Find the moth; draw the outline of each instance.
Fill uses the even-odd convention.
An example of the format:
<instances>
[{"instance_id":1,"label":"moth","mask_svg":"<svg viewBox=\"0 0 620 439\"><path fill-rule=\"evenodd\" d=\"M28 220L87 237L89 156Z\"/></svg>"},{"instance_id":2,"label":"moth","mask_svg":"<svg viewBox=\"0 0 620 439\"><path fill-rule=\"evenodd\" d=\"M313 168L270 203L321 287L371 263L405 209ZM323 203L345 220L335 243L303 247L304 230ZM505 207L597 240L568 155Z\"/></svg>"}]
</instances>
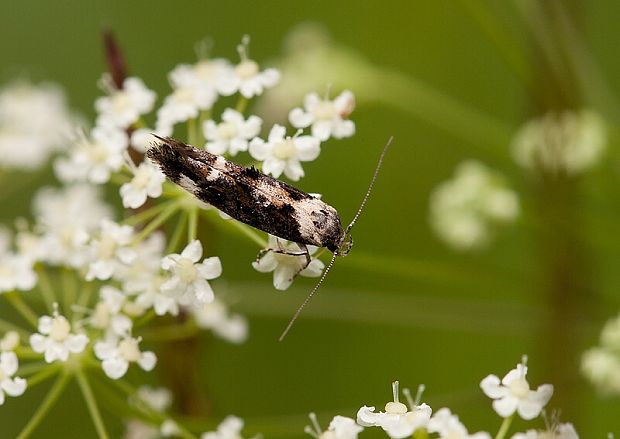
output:
<instances>
[{"instance_id":1,"label":"moth","mask_svg":"<svg viewBox=\"0 0 620 439\"><path fill-rule=\"evenodd\" d=\"M312 261L307 244L326 248L334 254L319 281L295 313L279 339L284 338L303 309L321 285L334 264L336 257L348 255L353 243L350 232L360 215L368 200L384 158L392 139L384 146L367 191L351 223L344 229L336 209L315 196L304 192L284 182L262 173L253 167L244 167L219 156L183 143L171 138L155 136L160 140L148 150L147 156L158 165L167 177L200 200L210 204L237 220L273 235L297 243L300 253L274 249L262 250L259 257L267 250L306 258L304 268Z\"/></svg>"}]
</instances>

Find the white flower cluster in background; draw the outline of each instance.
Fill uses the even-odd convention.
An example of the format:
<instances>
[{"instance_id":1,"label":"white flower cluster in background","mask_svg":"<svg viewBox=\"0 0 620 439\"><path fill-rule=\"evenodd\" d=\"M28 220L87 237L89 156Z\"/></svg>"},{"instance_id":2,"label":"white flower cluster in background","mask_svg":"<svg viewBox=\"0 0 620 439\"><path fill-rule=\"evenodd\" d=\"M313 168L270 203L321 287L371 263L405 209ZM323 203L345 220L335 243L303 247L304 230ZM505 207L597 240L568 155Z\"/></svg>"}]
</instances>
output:
<instances>
[{"instance_id":1,"label":"white flower cluster in background","mask_svg":"<svg viewBox=\"0 0 620 439\"><path fill-rule=\"evenodd\" d=\"M45 165L52 153L65 149L70 135L78 121L69 109L63 90L57 85L50 83L33 84L25 79L0 87L0 168L35 170Z\"/></svg>"},{"instance_id":2,"label":"white flower cluster in background","mask_svg":"<svg viewBox=\"0 0 620 439\"><path fill-rule=\"evenodd\" d=\"M433 190L430 199L430 222L433 229L442 240L452 247L459 250L467 250L482 247L488 243L497 224L513 222L519 213L519 204L517 194L506 186L501 175L491 170L480 162L470 160L459 164L452 179L442 183Z\"/></svg>"},{"instance_id":3,"label":"white flower cluster in background","mask_svg":"<svg viewBox=\"0 0 620 439\"><path fill-rule=\"evenodd\" d=\"M583 354L581 362L581 368L583 373L597 388L602 394L616 395L620 395L620 314L618 316L609 320L605 325L600 336L600 345L589 349Z\"/></svg>"},{"instance_id":4,"label":"white flower cluster in background","mask_svg":"<svg viewBox=\"0 0 620 439\"><path fill-rule=\"evenodd\" d=\"M524 168L553 174L564 173L570 175L575 175L590 169L599 162L606 148L607 138L604 122L600 115L593 111L585 109L577 112L568 111L561 113L548 113L540 118L529 121L517 132L512 143L512 153L515 161Z\"/></svg>"}]
</instances>

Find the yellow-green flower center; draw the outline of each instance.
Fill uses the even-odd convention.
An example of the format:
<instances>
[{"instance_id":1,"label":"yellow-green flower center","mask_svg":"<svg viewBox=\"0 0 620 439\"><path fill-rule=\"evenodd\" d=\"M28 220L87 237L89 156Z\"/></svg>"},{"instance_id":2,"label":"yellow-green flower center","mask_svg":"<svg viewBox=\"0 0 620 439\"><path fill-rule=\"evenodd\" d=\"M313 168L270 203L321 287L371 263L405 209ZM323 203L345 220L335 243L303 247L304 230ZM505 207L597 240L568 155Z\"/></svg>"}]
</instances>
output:
<instances>
[{"instance_id":1,"label":"yellow-green flower center","mask_svg":"<svg viewBox=\"0 0 620 439\"><path fill-rule=\"evenodd\" d=\"M520 399L525 398L530 390L528 382L526 381L524 377L516 379L509 384L509 389L512 395Z\"/></svg>"},{"instance_id":2,"label":"yellow-green flower center","mask_svg":"<svg viewBox=\"0 0 620 439\"><path fill-rule=\"evenodd\" d=\"M52 324L49 336L52 340L60 342L65 340L68 336L70 332L71 328L69 323L65 317L61 316L57 316L52 319Z\"/></svg>"},{"instance_id":3,"label":"yellow-green flower center","mask_svg":"<svg viewBox=\"0 0 620 439\"><path fill-rule=\"evenodd\" d=\"M193 263L190 259L186 258L182 258L177 264L176 273L181 279L184 283L192 283L196 279L197 275L197 271Z\"/></svg>"},{"instance_id":4,"label":"yellow-green flower center","mask_svg":"<svg viewBox=\"0 0 620 439\"><path fill-rule=\"evenodd\" d=\"M256 75L259 71L259 66L255 61L251 60L244 60L235 68L236 72L241 79L247 79L251 77Z\"/></svg>"},{"instance_id":5,"label":"yellow-green flower center","mask_svg":"<svg viewBox=\"0 0 620 439\"><path fill-rule=\"evenodd\" d=\"M128 338L121 341L118 346L119 351L126 360L130 362L135 362L140 359L141 353L138 347L138 341L134 339Z\"/></svg>"},{"instance_id":6,"label":"yellow-green flower center","mask_svg":"<svg viewBox=\"0 0 620 439\"><path fill-rule=\"evenodd\" d=\"M233 139L237 136L238 132L237 128L235 123L230 122L221 122L217 128L217 132L220 138L227 140Z\"/></svg>"},{"instance_id":7,"label":"yellow-green flower center","mask_svg":"<svg viewBox=\"0 0 620 439\"><path fill-rule=\"evenodd\" d=\"M273 147L272 152L274 157L281 160L286 160L291 158L295 156L297 151L295 145L293 138L289 138L277 143Z\"/></svg>"}]
</instances>

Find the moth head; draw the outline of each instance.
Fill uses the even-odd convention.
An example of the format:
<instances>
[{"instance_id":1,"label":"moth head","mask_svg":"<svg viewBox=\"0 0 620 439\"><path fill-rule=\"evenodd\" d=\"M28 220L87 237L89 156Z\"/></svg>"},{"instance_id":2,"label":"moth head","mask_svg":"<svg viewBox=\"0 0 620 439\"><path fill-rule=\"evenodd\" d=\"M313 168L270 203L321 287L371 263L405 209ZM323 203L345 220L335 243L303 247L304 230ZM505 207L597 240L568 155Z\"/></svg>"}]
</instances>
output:
<instances>
[{"instance_id":1,"label":"moth head","mask_svg":"<svg viewBox=\"0 0 620 439\"><path fill-rule=\"evenodd\" d=\"M339 243L336 253L339 256L346 256L349 252L351 249L353 245L353 240L351 235L347 233L345 233Z\"/></svg>"}]
</instances>

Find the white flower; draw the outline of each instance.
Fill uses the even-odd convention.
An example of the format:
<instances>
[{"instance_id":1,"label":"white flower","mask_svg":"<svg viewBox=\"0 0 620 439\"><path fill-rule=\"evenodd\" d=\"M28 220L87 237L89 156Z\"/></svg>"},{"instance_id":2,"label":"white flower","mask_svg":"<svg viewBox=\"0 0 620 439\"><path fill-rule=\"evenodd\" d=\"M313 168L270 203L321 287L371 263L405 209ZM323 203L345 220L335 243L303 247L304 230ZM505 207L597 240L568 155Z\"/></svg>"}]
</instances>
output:
<instances>
[{"instance_id":1,"label":"white flower","mask_svg":"<svg viewBox=\"0 0 620 439\"><path fill-rule=\"evenodd\" d=\"M283 173L290 179L297 182L305 174L299 161L311 161L316 159L320 152L320 144L319 140L311 136L305 136L285 137L286 133L286 129L282 126L276 124L270 131L267 142L259 138L255 138L250 142L249 149L250 155L257 160L263 161L262 168L263 172L277 178Z\"/></svg>"},{"instance_id":2,"label":"white flower","mask_svg":"<svg viewBox=\"0 0 620 439\"><path fill-rule=\"evenodd\" d=\"M94 310L88 321L95 328L106 331L106 337L117 336L124 336L129 334L132 328L133 324L131 319L125 315L120 314L127 302L127 296L117 289L109 285L104 285L100 291L100 300L96 305Z\"/></svg>"},{"instance_id":3,"label":"white flower","mask_svg":"<svg viewBox=\"0 0 620 439\"><path fill-rule=\"evenodd\" d=\"M532 120L524 125L516 134L512 144L512 151L514 159L522 167L533 170L542 170L552 173L563 173L574 175L590 169L599 162L606 147L607 142L604 122L598 114L589 110L582 110L578 112L549 113L541 118Z\"/></svg>"},{"instance_id":4,"label":"white flower","mask_svg":"<svg viewBox=\"0 0 620 439\"><path fill-rule=\"evenodd\" d=\"M306 257L302 256L283 254L272 251L268 251L257 261L253 262L252 265L257 271L265 273L274 271L273 281L274 287L279 290L286 290L292 283L294 279L298 274L306 277L319 277L324 269L324 263L318 259L311 259L310 263L307 267L303 268L306 263ZM299 253L302 250L294 243L283 240L274 236L270 235L268 243L268 249L290 252L295 252ZM306 246L311 255L315 253L318 247L312 246Z\"/></svg>"},{"instance_id":5,"label":"white flower","mask_svg":"<svg viewBox=\"0 0 620 439\"><path fill-rule=\"evenodd\" d=\"M229 342L236 343L242 343L247 339L248 327L246 319L242 316L238 314L230 314L225 304L216 298L211 302L198 307L194 307L192 310L197 325L202 329L210 329L218 336Z\"/></svg>"},{"instance_id":6,"label":"white flower","mask_svg":"<svg viewBox=\"0 0 620 439\"><path fill-rule=\"evenodd\" d=\"M304 128L311 126L311 134L322 142L332 137L339 139L352 136L355 131L355 124L351 121L346 119L352 111L355 105L355 99L352 92L346 90L333 100L323 99L316 93L307 94L304 100L304 106L305 110L300 108L294 108L289 114L289 120L294 128Z\"/></svg>"},{"instance_id":7,"label":"white flower","mask_svg":"<svg viewBox=\"0 0 620 439\"><path fill-rule=\"evenodd\" d=\"M136 258L136 252L130 245L133 238L133 227L126 225L120 225L108 219L102 219L100 226L100 232L98 238L92 240L90 244L90 252L91 262L85 278L90 281L94 279L105 280L110 278L117 271L119 266L125 265L130 263Z\"/></svg>"},{"instance_id":8,"label":"white flower","mask_svg":"<svg viewBox=\"0 0 620 439\"><path fill-rule=\"evenodd\" d=\"M82 135L71 150L69 158L60 158L55 162L54 167L57 177L64 182L81 181L88 181L95 184L102 184L108 182L111 173L119 170L124 162L124 153L128 146L128 138L125 132L117 128L100 126L93 129L89 139Z\"/></svg>"},{"instance_id":9,"label":"white flower","mask_svg":"<svg viewBox=\"0 0 620 439\"><path fill-rule=\"evenodd\" d=\"M118 379L125 375L128 369L130 363L136 362L144 371L151 371L155 366L157 359L154 353L150 351L141 352L139 348L140 338L125 337L120 339L110 339L95 343L94 348L95 355L102 361L102 367L106 375L113 379Z\"/></svg>"},{"instance_id":10,"label":"white flower","mask_svg":"<svg viewBox=\"0 0 620 439\"><path fill-rule=\"evenodd\" d=\"M24 79L5 86L0 90L0 167L30 170L39 168L45 164L53 152L64 149L67 139L72 128L77 122L67 105L63 90L59 86L50 83L32 84Z\"/></svg>"},{"instance_id":11,"label":"white flower","mask_svg":"<svg viewBox=\"0 0 620 439\"><path fill-rule=\"evenodd\" d=\"M439 236L448 244L456 249L463 250L484 246L489 240L492 226L496 224L513 222L519 211L518 199L515 192L505 187L501 176L477 161L468 160L459 165L452 179L441 184L432 192L430 200L430 221L433 228Z\"/></svg>"},{"instance_id":12,"label":"white flower","mask_svg":"<svg viewBox=\"0 0 620 439\"><path fill-rule=\"evenodd\" d=\"M480 432L470 435L465 427L459 420L458 416L452 414L448 408L442 408L435 413L428 423L428 432L440 434L438 439L491 439L491 434L484 432Z\"/></svg>"},{"instance_id":13,"label":"white flower","mask_svg":"<svg viewBox=\"0 0 620 439\"><path fill-rule=\"evenodd\" d=\"M493 408L501 417L506 418L517 412L522 419L529 420L533 419L538 416L553 394L553 386L549 384L540 385L536 390L530 390L530 386L526 379L527 371L527 367L524 362L506 374L506 375L501 381L496 375L489 375L481 381L480 387L486 395L493 399Z\"/></svg>"},{"instance_id":14,"label":"white flower","mask_svg":"<svg viewBox=\"0 0 620 439\"><path fill-rule=\"evenodd\" d=\"M242 151L247 151L248 147L248 141L258 135L261 128L262 121L258 116L252 115L246 121L242 114L232 109L228 108L222 113L222 122L218 125L212 120L207 120L203 125L203 129L207 142L205 147L207 151L213 154L221 155L228 153L233 156Z\"/></svg>"},{"instance_id":15,"label":"white flower","mask_svg":"<svg viewBox=\"0 0 620 439\"><path fill-rule=\"evenodd\" d=\"M392 438L405 438L411 436L416 429L426 428L431 417L432 409L426 404L416 405L410 412L407 406L399 401L398 396L398 380L392 384L393 390L394 400L385 404L385 412L374 413L375 407L362 406L357 413L357 420L358 424L365 427L374 426L379 426Z\"/></svg>"},{"instance_id":16,"label":"white flower","mask_svg":"<svg viewBox=\"0 0 620 439\"><path fill-rule=\"evenodd\" d=\"M241 432L243 428L244 424L243 420L235 416L230 415L225 418L219 425L216 431L203 433L200 437L200 439L242 439Z\"/></svg>"},{"instance_id":17,"label":"white flower","mask_svg":"<svg viewBox=\"0 0 620 439\"><path fill-rule=\"evenodd\" d=\"M186 305L198 305L211 302L215 298L212 289L207 280L211 280L220 276L222 272L222 266L219 257L212 257L205 259L200 263L198 263L202 256L202 246L199 240L194 240L185 247L181 254L171 254L162 258L162 268L172 273L172 276L161 286L162 290L176 295L179 299L179 303Z\"/></svg>"},{"instance_id":18,"label":"white flower","mask_svg":"<svg viewBox=\"0 0 620 439\"><path fill-rule=\"evenodd\" d=\"M55 309L52 316L43 316L39 318L38 333L32 334L30 338L30 343L33 350L38 353L44 353L45 361L51 363L57 360L66 361L71 353L77 354L84 350L89 341L88 337L83 334L72 334L70 322Z\"/></svg>"},{"instance_id":19,"label":"white flower","mask_svg":"<svg viewBox=\"0 0 620 439\"><path fill-rule=\"evenodd\" d=\"M20 339L19 334L15 331L7 331L0 341L0 351L14 351L18 347L20 343Z\"/></svg>"},{"instance_id":20,"label":"white flower","mask_svg":"<svg viewBox=\"0 0 620 439\"><path fill-rule=\"evenodd\" d=\"M327 430L323 432L314 413L310 413L309 416L313 425L311 426L306 426L304 431L317 439L357 439L358 435L364 428L356 424L355 420L347 417L339 416L335 416L332 421L331 421Z\"/></svg>"},{"instance_id":21,"label":"white flower","mask_svg":"<svg viewBox=\"0 0 620 439\"><path fill-rule=\"evenodd\" d=\"M218 93L221 93L219 87L221 79L230 75L233 69L228 60L222 59L203 59L193 65L185 64L180 64L171 71L169 75L169 80L174 89L185 87L194 89L198 89L198 93L207 96L212 96L214 102L217 98Z\"/></svg>"},{"instance_id":22,"label":"white flower","mask_svg":"<svg viewBox=\"0 0 620 439\"><path fill-rule=\"evenodd\" d=\"M161 232L155 232L132 248L135 253L135 256L132 261L125 265L120 266L115 274L115 278L121 281L123 285L123 290L130 294L137 294L143 292L153 285L153 277L158 276L160 272L161 265L161 261L166 243L164 234Z\"/></svg>"},{"instance_id":23,"label":"white flower","mask_svg":"<svg viewBox=\"0 0 620 439\"><path fill-rule=\"evenodd\" d=\"M27 386L26 380L22 378L12 376L17 372L18 366L18 360L16 354L13 352L2 352L0 355L0 405L4 404L5 400L5 394L14 397L22 395L25 391Z\"/></svg>"},{"instance_id":24,"label":"white flower","mask_svg":"<svg viewBox=\"0 0 620 439\"><path fill-rule=\"evenodd\" d=\"M158 198L162 193L162 185L166 178L160 168L149 160L144 160L138 167L132 166L132 171L134 175L131 181L122 185L120 189L120 193L122 197L123 207L135 209L143 205L146 201L147 197Z\"/></svg>"},{"instance_id":25,"label":"white flower","mask_svg":"<svg viewBox=\"0 0 620 439\"><path fill-rule=\"evenodd\" d=\"M601 345L609 349L614 350L620 350L620 315L607 321L601 333L600 339L601 341Z\"/></svg>"},{"instance_id":26,"label":"white flower","mask_svg":"<svg viewBox=\"0 0 620 439\"><path fill-rule=\"evenodd\" d=\"M110 207L104 204L99 190L93 186L83 183L65 187L64 189L44 188L37 192L33 205L34 214L37 221L36 228L42 233L41 244L41 258L45 261L54 265L66 265L76 268L81 268L87 261L86 246L90 233L97 229L102 218L110 218L112 214Z\"/></svg>"},{"instance_id":27,"label":"white flower","mask_svg":"<svg viewBox=\"0 0 620 439\"><path fill-rule=\"evenodd\" d=\"M157 113L157 119L156 128L158 132L161 130L170 130L176 123L185 121L192 118L196 118L200 111L210 109L217 100L218 95L214 84L204 80L191 68L179 66L170 74L170 80L174 92L165 98L163 104Z\"/></svg>"},{"instance_id":28,"label":"white flower","mask_svg":"<svg viewBox=\"0 0 620 439\"><path fill-rule=\"evenodd\" d=\"M15 290L31 290L36 284L38 279L36 274L33 269L33 263L30 258L12 252L0 254L0 293Z\"/></svg>"},{"instance_id":29,"label":"white flower","mask_svg":"<svg viewBox=\"0 0 620 439\"><path fill-rule=\"evenodd\" d=\"M554 424L548 429L543 431L529 430L524 433L517 433L513 435L511 439L579 439L579 436L571 423L566 423L562 424Z\"/></svg>"},{"instance_id":30,"label":"white flower","mask_svg":"<svg viewBox=\"0 0 620 439\"><path fill-rule=\"evenodd\" d=\"M243 96L248 99L262 94L264 89L273 87L280 81L280 73L278 70L271 68L261 71L257 62L247 57L247 46L249 42L248 38L244 36L244 41L238 48L241 58L240 63L234 67L234 69L219 78L218 85L218 89L221 94L226 96L231 95L238 91Z\"/></svg>"},{"instance_id":31,"label":"white flower","mask_svg":"<svg viewBox=\"0 0 620 439\"><path fill-rule=\"evenodd\" d=\"M598 347L594 347L586 351L583 355L581 361L581 368L582 372L597 388L601 393L611 395L616 394L620 394L620 356L607 349Z\"/></svg>"},{"instance_id":32,"label":"white flower","mask_svg":"<svg viewBox=\"0 0 620 439\"><path fill-rule=\"evenodd\" d=\"M172 392L165 387L155 388L145 385L138 388L136 396L151 408L156 411L162 413L170 407L172 403Z\"/></svg>"},{"instance_id":33,"label":"white flower","mask_svg":"<svg viewBox=\"0 0 620 439\"><path fill-rule=\"evenodd\" d=\"M136 419L132 419L126 423L125 430L124 439L160 439L160 431L155 427Z\"/></svg>"},{"instance_id":34,"label":"white flower","mask_svg":"<svg viewBox=\"0 0 620 439\"><path fill-rule=\"evenodd\" d=\"M111 84L106 87L109 92L109 96L101 97L95 100L95 107L98 113L97 125L101 125L105 126L109 125L120 128L125 129L129 127L139 119L140 115L148 113L152 110L156 97L155 93L147 88L141 79L136 77L129 77L124 80L122 89L117 89Z\"/></svg>"}]
</instances>

